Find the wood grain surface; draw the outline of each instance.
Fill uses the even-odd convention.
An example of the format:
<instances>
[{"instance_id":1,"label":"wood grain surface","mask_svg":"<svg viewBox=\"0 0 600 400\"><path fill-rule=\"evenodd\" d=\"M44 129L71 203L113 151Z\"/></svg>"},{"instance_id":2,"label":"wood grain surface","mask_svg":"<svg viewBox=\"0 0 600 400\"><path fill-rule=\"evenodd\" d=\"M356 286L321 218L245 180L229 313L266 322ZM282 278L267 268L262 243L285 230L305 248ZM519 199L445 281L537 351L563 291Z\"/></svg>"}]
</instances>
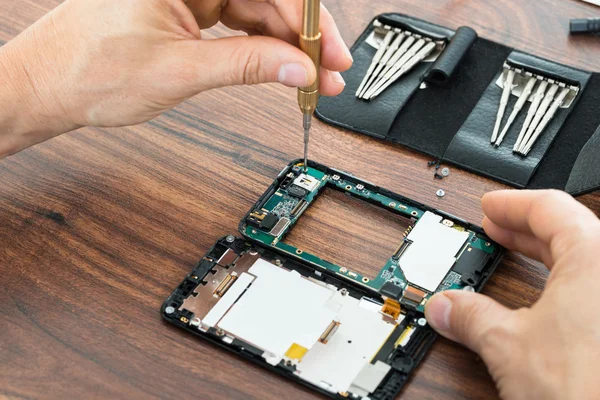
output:
<instances>
[{"instance_id":1,"label":"wood grain surface","mask_svg":"<svg viewBox=\"0 0 600 400\"><path fill-rule=\"evenodd\" d=\"M160 320L160 304L219 236L236 232L239 220L287 162L302 155L301 117L295 102L295 91L275 85L236 87L205 92L149 123L124 129L82 129L0 161L0 396L7 398L78 398L311 399L319 396L186 334ZM575 0L478 0L409 0L324 0L350 46L375 14L392 11L402 12L452 28L468 24L481 35L534 54L587 69L598 69L600 38L567 36L568 18L599 16L600 9ZM503 185L452 168L449 178L437 182L426 167L427 158L396 146L315 122L310 156L317 161L353 173L369 181L474 222L481 221L480 196ZM440 338L401 395L403 399L496 399L494 385L476 354ZM511 308L531 305L541 292L547 272L543 266L517 254L509 254L484 292ZM57 0L0 0L0 40L8 41L61 1ZM389 255L388 245L372 245L352 253L353 258L366 261ZM347 214L342 211L324 215L320 230L336 241L336 228ZM367 229L352 230L358 243L395 232L392 221L374 234ZM600 196L596 192L579 200L600 212ZM205 34L208 38L228 34L227 29L218 26ZM316 251L327 251L327 244L312 243ZM440 200L434 193L441 187L448 193ZM289 240L301 241L299 233Z\"/></svg>"}]
</instances>

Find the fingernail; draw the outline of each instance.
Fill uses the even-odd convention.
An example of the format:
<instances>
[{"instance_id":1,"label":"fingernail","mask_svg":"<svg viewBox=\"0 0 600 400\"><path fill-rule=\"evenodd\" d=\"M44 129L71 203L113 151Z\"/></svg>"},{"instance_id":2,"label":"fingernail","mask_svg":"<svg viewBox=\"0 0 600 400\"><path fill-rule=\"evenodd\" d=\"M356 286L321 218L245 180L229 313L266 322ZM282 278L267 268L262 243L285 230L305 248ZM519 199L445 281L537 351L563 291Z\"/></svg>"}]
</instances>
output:
<instances>
[{"instance_id":1,"label":"fingernail","mask_svg":"<svg viewBox=\"0 0 600 400\"><path fill-rule=\"evenodd\" d=\"M342 76L339 72L335 71L329 71L329 73L333 81L339 84L341 84L345 86L346 84Z\"/></svg>"},{"instance_id":2,"label":"fingernail","mask_svg":"<svg viewBox=\"0 0 600 400\"><path fill-rule=\"evenodd\" d=\"M435 329L442 332L450 330L450 315L452 307L452 302L448 297L442 294L438 294L428 301L426 308L426 315L428 323Z\"/></svg>"},{"instance_id":3,"label":"fingernail","mask_svg":"<svg viewBox=\"0 0 600 400\"><path fill-rule=\"evenodd\" d=\"M351 53L349 49L345 44L345 42L343 45L345 49L346 57L352 62L353 62L353 58Z\"/></svg>"},{"instance_id":4,"label":"fingernail","mask_svg":"<svg viewBox=\"0 0 600 400\"><path fill-rule=\"evenodd\" d=\"M302 64L296 63L292 63L290 64L285 64L280 67L278 74L278 81L286 86L299 87L308 86L308 74L306 68Z\"/></svg>"}]
</instances>

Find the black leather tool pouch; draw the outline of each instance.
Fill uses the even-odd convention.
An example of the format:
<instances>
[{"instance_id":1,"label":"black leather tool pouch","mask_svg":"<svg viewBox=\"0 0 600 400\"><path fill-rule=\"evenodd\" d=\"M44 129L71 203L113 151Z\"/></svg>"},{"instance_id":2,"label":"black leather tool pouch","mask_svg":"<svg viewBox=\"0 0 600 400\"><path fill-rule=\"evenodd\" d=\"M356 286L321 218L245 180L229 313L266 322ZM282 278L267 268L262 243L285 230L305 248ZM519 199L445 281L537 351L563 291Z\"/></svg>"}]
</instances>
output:
<instances>
[{"instance_id":1,"label":"black leather tool pouch","mask_svg":"<svg viewBox=\"0 0 600 400\"><path fill-rule=\"evenodd\" d=\"M519 188L555 188L565 190L573 194L580 194L600 188L600 168L592 168L589 159L600 159L600 147L592 137L600 123L600 74L587 72L520 52L506 46L478 37L472 29L465 27L452 30L399 14L384 14L375 18L384 24L447 42L443 51L433 62L422 62L377 97L369 101L358 99L355 95L376 51L373 41L374 26L372 22L351 48L354 59L354 66L343 74L347 87L340 96L320 99L316 115L325 122L405 146L431 156L442 161ZM498 81L505 65L578 87L577 94L568 107L561 107L534 145L526 158L511 151L526 117L526 106L515 120L499 148L494 146L490 142L502 91ZM517 99L513 94L509 100L502 126L506 121Z\"/></svg>"}]
</instances>

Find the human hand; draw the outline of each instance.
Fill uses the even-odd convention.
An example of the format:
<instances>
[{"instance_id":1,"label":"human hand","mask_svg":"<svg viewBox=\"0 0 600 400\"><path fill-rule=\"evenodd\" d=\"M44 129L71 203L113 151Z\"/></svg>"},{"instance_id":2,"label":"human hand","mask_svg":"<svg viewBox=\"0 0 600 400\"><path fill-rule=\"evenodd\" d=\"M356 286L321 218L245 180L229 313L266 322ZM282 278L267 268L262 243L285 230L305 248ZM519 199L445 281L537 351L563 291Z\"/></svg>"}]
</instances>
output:
<instances>
[{"instance_id":1,"label":"human hand","mask_svg":"<svg viewBox=\"0 0 600 400\"><path fill-rule=\"evenodd\" d=\"M16 97L8 101L23 103L21 109L35 110L35 115L24 118L46 126L46 131L67 131L84 125L105 126L133 125L151 119L197 93L221 86L267 82L280 82L288 86L305 86L314 81L316 74L313 62L297 47L302 15L302 0L228 0L158 0L67 0L0 50L0 82L12 85L15 92L10 97L29 95L26 102ZM322 95L335 95L342 91L344 84L339 72L348 69L352 62L348 49L344 43L330 14L322 7L321 14L322 49L321 90ZM202 40L200 29L214 25L220 20L231 28L242 30L254 35ZM47 139L48 132L38 138L28 137L30 144Z\"/></svg>"},{"instance_id":2,"label":"human hand","mask_svg":"<svg viewBox=\"0 0 600 400\"><path fill-rule=\"evenodd\" d=\"M600 221L591 211L562 191L503 191L490 193L484 196L482 202L485 218L482 225L490 237L507 248L544 262L551 272L541 298L530 308L511 310L480 294L461 291L449 291L433 296L426 306L426 316L431 326L444 336L461 343L478 353L486 364L503 399L600 399L600 385L597 375L600 370L600 268Z\"/></svg>"}]
</instances>

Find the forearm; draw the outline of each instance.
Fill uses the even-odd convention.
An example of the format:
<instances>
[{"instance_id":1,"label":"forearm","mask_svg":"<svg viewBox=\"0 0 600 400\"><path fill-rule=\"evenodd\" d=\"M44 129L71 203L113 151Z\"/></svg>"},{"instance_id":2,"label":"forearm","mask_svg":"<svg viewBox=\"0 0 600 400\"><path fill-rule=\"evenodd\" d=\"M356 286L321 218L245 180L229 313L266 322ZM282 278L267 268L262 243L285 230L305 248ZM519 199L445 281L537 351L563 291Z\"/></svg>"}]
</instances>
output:
<instances>
[{"instance_id":1,"label":"forearm","mask_svg":"<svg viewBox=\"0 0 600 400\"><path fill-rule=\"evenodd\" d=\"M8 156L33 145L42 142L60 134L77 128L77 126L69 122L59 110L60 106L54 103L47 89L52 84L47 80L52 79L50 71L44 71L44 62L39 57L43 52L35 41L34 36L31 32L26 31L0 49L0 158Z\"/></svg>"}]
</instances>

